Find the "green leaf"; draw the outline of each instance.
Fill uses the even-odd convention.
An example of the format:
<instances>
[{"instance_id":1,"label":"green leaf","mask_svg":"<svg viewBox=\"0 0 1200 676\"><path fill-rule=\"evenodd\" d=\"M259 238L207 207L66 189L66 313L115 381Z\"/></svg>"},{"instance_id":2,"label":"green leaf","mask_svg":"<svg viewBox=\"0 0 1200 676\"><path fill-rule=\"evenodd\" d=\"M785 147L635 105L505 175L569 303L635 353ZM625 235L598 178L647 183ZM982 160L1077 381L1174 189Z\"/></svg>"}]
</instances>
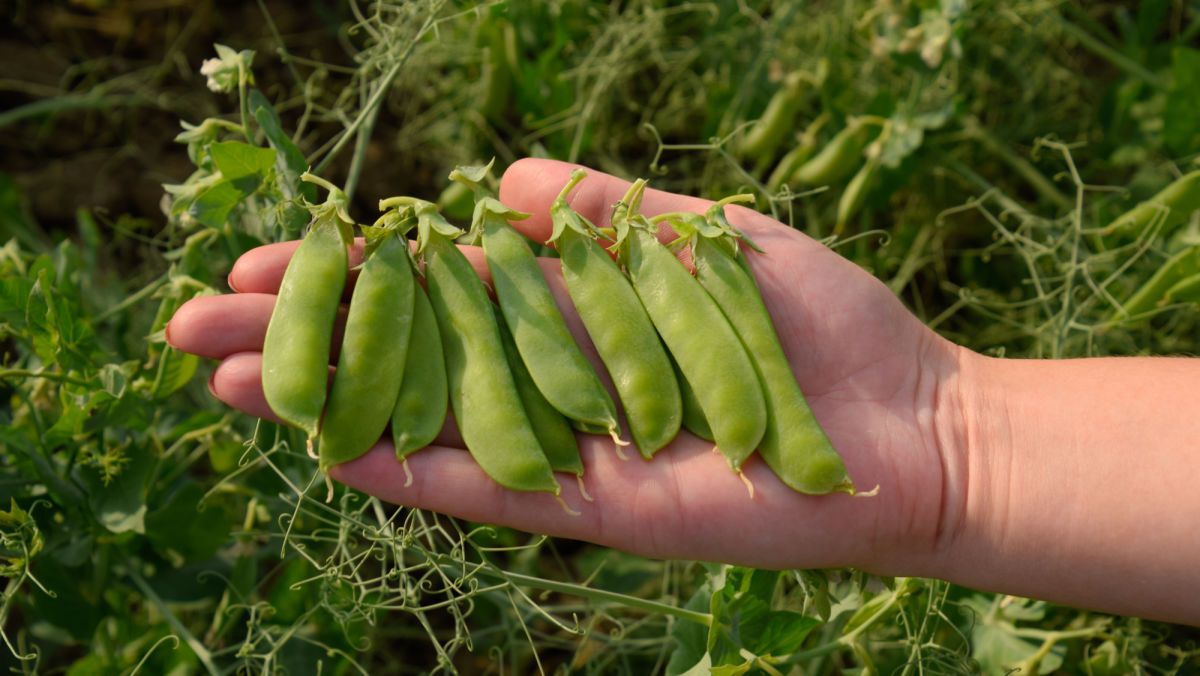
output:
<instances>
[{"instance_id":1,"label":"green leaf","mask_svg":"<svg viewBox=\"0 0 1200 676\"><path fill-rule=\"evenodd\" d=\"M190 482L177 491L165 504L146 515L145 520L146 535L158 550L178 552L187 561L197 561L207 559L217 552L226 541L231 529L230 517L224 507L218 504L201 504L205 492L198 483Z\"/></svg>"},{"instance_id":2,"label":"green leaf","mask_svg":"<svg viewBox=\"0 0 1200 676\"><path fill-rule=\"evenodd\" d=\"M678 671L672 671L670 664L668 665L667 674L677 676L709 676L712 672L713 668L711 657L708 653L702 653L697 661L689 668ZM675 663L673 654L671 663Z\"/></svg>"},{"instance_id":3,"label":"green leaf","mask_svg":"<svg viewBox=\"0 0 1200 676\"><path fill-rule=\"evenodd\" d=\"M283 130L281 119L265 96L258 89L252 89L248 96L248 106L265 135L270 146L276 151L275 164L278 186L283 197L289 201L301 195L310 202L315 202L317 195L316 186L300 181L299 177L310 168L301 150Z\"/></svg>"},{"instance_id":4,"label":"green leaf","mask_svg":"<svg viewBox=\"0 0 1200 676\"><path fill-rule=\"evenodd\" d=\"M753 652L761 656L769 655L784 656L796 652L812 630L821 624L821 620L792 611L779 610L770 612L763 627L754 636L758 636L752 647Z\"/></svg>"},{"instance_id":5,"label":"green leaf","mask_svg":"<svg viewBox=\"0 0 1200 676\"><path fill-rule=\"evenodd\" d=\"M973 626L971 636L972 658L979 663L983 673L1007 673L1012 667L1033 657L1043 645L1041 640L1025 638L1017 634L1017 622L1040 622L1045 614L1046 606L1044 602L1021 599L1010 597L1010 601L1002 607L996 608L993 598L980 595L975 595L965 600L965 605L978 613L978 619ZM1039 661L1038 674L1045 674L1057 670L1061 665L1066 646L1056 645Z\"/></svg>"},{"instance_id":6,"label":"green leaf","mask_svg":"<svg viewBox=\"0 0 1200 676\"><path fill-rule=\"evenodd\" d=\"M1200 50L1177 46L1172 52L1173 60L1173 82L1168 94L1163 113L1163 140L1167 147L1176 155L1188 155L1200 150L1200 115L1196 115L1200 107Z\"/></svg>"},{"instance_id":7,"label":"green leaf","mask_svg":"<svg viewBox=\"0 0 1200 676\"><path fill-rule=\"evenodd\" d=\"M676 646L670 657L665 672L668 676L678 676L684 674L700 673L707 674L711 661L707 649L709 629L693 622L676 621L671 630L671 637L676 642ZM712 596L713 583L711 573L709 578L698 588L684 605L686 609L704 612L709 610ZM695 671L702 666L704 671Z\"/></svg>"},{"instance_id":8,"label":"green leaf","mask_svg":"<svg viewBox=\"0 0 1200 676\"><path fill-rule=\"evenodd\" d=\"M83 407L69 405L64 407L63 412L45 432L42 436L42 442L47 450L55 450L70 443L76 436L82 432L83 424L87 416L87 412Z\"/></svg>"},{"instance_id":9,"label":"green leaf","mask_svg":"<svg viewBox=\"0 0 1200 676\"><path fill-rule=\"evenodd\" d=\"M7 277L0 280L0 322L15 328L18 328L25 324L25 311L27 303L33 288L33 281L23 277Z\"/></svg>"},{"instance_id":10,"label":"green leaf","mask_svg":"<svg viewBox=\"0 0 1200 676\"><path fill-rule=\"evenodd\" d=\"M230 180L224 179L207 186L198 192L195 198L190 204L188 209L194 218L205 225L215 228L223 228L230 213L249 193L242 190Z\"/></svg>"},{"instance_id":11,"label":"green leaf","mask_svg":"<svg viewBox=\"0 0 1200 676\"><path fill-rule=\"evenodd\" d=\"M97 467L81 467L76 470L77 479L87 490L88 503L97 521L106 528L115 533L133 532L144 533L147 508L145 497L145 483L153 463L150 453L141 447L133 444L125 446L122 471L107 479ZM118 452L111 449L105 449L110 453Z\"/></svg>"},{"instance_id":12,"label":"green leaf","mask_svg":"<svg viewBox=\"0 0 1200 676\"><path fill-rule=\"evenodd\" d=\"M975 626L971 636L972 650L971 657L979 663L983 673L1007 673L1016 665L1035 655L1041 647L1041 641L1030 641L1014 634L1015 628L1010 624L996 624L980 623ZM1039 662L1037 674L1046 674L1057 670L1061 665L1066 646L1057 644Z\"/></svg>"},{"instance_id":13,"label":"green leaf","mask_svg":"<svg viewBox=\"0 0 1200 676\"><path fill-rule=\"evenodd\" d=\"M709 669L709 673L713 676L741 676L749 671L752 666L751 662L748 660L738 664L714 666Z\"/></svg>"},{"instance_id":14,"label":"green leaf","mask_svg":"<svg viewBox=\"0 0 1200 676\"><path fill-rule=\"evenodd\" d=\"M247 195L255 192L263 184L274 167L279 153L271 148L261 148L237 141L215 142L210 147L210 153L216 167L226 181L230 181L239 190Z\"/></svg>"},{"instance_id":15,"label":"green leaf","mask_svg":"<svg viewBox=\"0 0 1200 676\"><path fill-rule=\"evenodd\" d=\"M105 364L101 367L99 375L101 389L118 399L125 395L127 385L138 369L138 362L126 362L121 364L111 363Z\"/></svg>"},{"instance_id":16,"label":"green leaf","mask_svg":"<svg viewBox=\"0 0 1200 676\"><path fill-rule=\"evenodd\" d=\"M34 568L34 573L42 584L51 594L43 593L40 589L31 594L31 600L38 619L66 631L79 642L86 642L90 640L101 618L99 596L88 582L93 578L90 566L68 567L61 564L57 557L49 557L38 561Z\"/></svg>"},{"instance_id":17,"label":"green leaf","mask_svg":"<svg viewBox=\"0 0 1200 676\"><path fill-rule=\"evenodd\" d=\"M199 364L199 359L196 355L179 351L173 348L169 347L161 351L159 368L152 396L156 399L161 399L173 393L188 383L197 371Z\"/></svg>"},{"instance_id":18,"label":"green leaf","mask_svg":"<svg viewBox=\"0 0 1200 676\"><path fill-rule=\"evenodd\" d=\"M35 351L45 365L58 364L66 371L87 369L91 364L90 354L94 346L94 334L86 320L85 315L74 300L57 287L55 269L47 257L43 256L38 259L30 271L30 277L37 276L26 303L26 321Z\"/></svg>"}]
</instances>

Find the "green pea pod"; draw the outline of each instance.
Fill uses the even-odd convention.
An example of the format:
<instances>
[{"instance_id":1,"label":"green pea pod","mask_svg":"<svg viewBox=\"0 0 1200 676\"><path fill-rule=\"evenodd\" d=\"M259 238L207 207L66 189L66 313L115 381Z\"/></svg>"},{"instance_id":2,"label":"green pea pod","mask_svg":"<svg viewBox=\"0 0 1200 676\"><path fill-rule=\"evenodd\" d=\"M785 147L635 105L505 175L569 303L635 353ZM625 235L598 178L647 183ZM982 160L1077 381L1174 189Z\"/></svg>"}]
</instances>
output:
<instances>
[{"instance_id":1,"label":"green pea pod","mask_svg":"<svg viewBox=\"0 0 1200 676\"><path fill-rule=\"evenodd\" d=\"M533 380L522 359L508 326L499 308L495 308L502 343L523 405L547 459L554 470L582 476L584 470L574 432L568 420L547 401Z\"/></svg>"},{"instance_id":2,"label":"green pea pod","mask_svg":"<svg viewBox=\"0 0 1200 676\"><path fill-rule=\"evenodd\" d=\"M769 193L777 193L784 184L789 182L793 174L808 160L813 156L817 149L817 139L819 131L830 118L830 114L826 111L817 116L798 137L797 143L775 166L767 180L766 186Z\"/></svg>"},{"instance_id":3,"label":"green pea pod","mask_svg":"<svg viewBox=\"0 0 1200 676\"><path fill-rule=\"evenodd\" d=\"M657 228L636 213L636 204L645 185L644 181L636 181L623 203L629 207L626 261L628 273L643 305L687 381L691 384L710 427L717 447L735 471L739 471L743 462L757 447L763 436L767 420L763 388L746 348L714 300L683 265L656 237Z\"/></svg>"},{"instance_id":4,"label":"green pea pod","mask_svg":"<svg viewBox=\"0 0 1200 676\"><path fill-rule=\"evenodd\" d=\"M477 203L475 223L481 232L483 248L500 308L511 330L522 359L534 381L547 400L566 417L587 425L604 428L616 441L620 435L616 406L589 362L572 336L555 302L539 263L522 235L508 223L508 218L522 218L528 215L512 211L494 199L485 197Z\"/></svg>"},{"instance_id":5,"label":"green pea pod","mask_svg":"<svg viewBox=\"0 0 1200 676\"><path fill-rule=\"evenodd\" d=\"M753 363L765 390L767 413L766 429L758 449L760 454L780 479L793 489L803 493L822 494L838 491L853 493L854 488L841 459L813 415L792 372L752 274L743 256L734 257L727 249L707 238L699 237L693 243L693 257L697 278L724 312L755 359Z\"/></svg>"},{"instance_id":6,"label":"green pea pod","mask_svg":"<svg viewBox=\"0 0 1200 676\"><path fill-rule=\"evenodd\" d=\"M778 90L773 94L760 118L750 126L747 132L741 137L736 149L739 156L756 158L774 153L794 124L796 115L809 89L809 81L803 72L792 72L785 77Z\"/></svg>"},{"instance_id":7,"label":"green pea pod","mask_svg":"<svg viewBox=\"0 0 1200 676\"><path fill-rule=\"evenodd\" d=\"M1146 315L1158 307L1173 286L1181 281L1200 273L1200 246L1193 246L1179 252L1166 262L1110 317L1110 321L1128 318L1136 322L1146 319Z\"/></svg>"},{"instance_id":8,"label":"green pea pod","mask_svg":"<svg viewBox=\"0 0 1200 676\"><path fill-rule=\"evenodd\" d=\"M841 233L849 220L859 211L873 187L878 176L881 163L878 154L872 154L847 184L839 199L834 230L835 234Z\"/></svg>"},{"instance_id":9,"label":"green pea pod","mask_svg":"<svg viewBox=\"0 0 1200 676\"><path fill-rule=\"evenodd\" d=\"M415 284L413 294L414 300L412 326L400 389L392 415L391 431L397 458L403 460L413 452L431 444L444 425L448 407L448 398L445 365L440 332L427 294L421 284Z\"/></svg>"},{"instance_id":10,"label":"green pea pod","mask_svg":"<svg viewBox=\"0 0 1200 676\"><path fill-rule=\"evenodd\" d=\"M1169 288L1165 294L1162 304L1171 303L1188 302L1193 303L1200 302L1200 274L1194 274L1181 280Z\"/></svg>"},{"instance_id":11,"label":"green pea pod","mask_svg":"<svg viewBox=\"0 0 1200 676\"><path fill-rule=\"evenodd\" d=\"M603 247L594 240L595 227L569 206L565 198L586 173L577 169L550 209L554 230L552 239L559 252L565 286L612 380L623 409L633 442L643 457L649 459L676 436L681 425L682 411L679 386L674 376L670 359L651 321L629 281Z\"/></svg>"},{"instance_id":12,"label":"green pea pod","mask_svg":"<svg viewBox=\"0 0 1200 676\"><path fill-rule=\"evenodd\" d=\"M1143 231L1158 219L1162 220L1159 235L1165 235L1185 221L1191 213L1200 208L1200 169L1189 173L1175 180L1154 196L1131 209L1117 218L1104 229L1104 234L1117 234L1121 233L1135 235Z\"/></svg>"},{"instance_id":13,"label":"green pea pod","mask_svg":"<svg viewBox=\"0 0 1200 676\"><path fill-rule=\"evenodd\" d=\"M783 156L772 171L766 182L767 192L774 194L781 188L803 163L807 161L816 152L816 145L807 139L803 139Z\"/></svg>"},{"instance_id":14,"label":"green pea pod","mask_svg":"<svg viewBox=\"0 0 1200 676\"><path fill-rule=\"evenodd\" d=\"M311 441L318 436L328 389L330 351L334 324L347 274L348 263L346 226L335 211L327 210L318 216L288 263L265 336L263 350L262 382L264 395L271 410L283 420L303 430Z\"/></svg>"},{"instance_id":15,"label":"green pea pod","mask_svg":"<svg viewBox=\"0 0 1200 676\"><path fill-rule=\"evenodd\" d=\"M362 456L382 436L394 410L404 371L413 312L413 292L414 282L407 241L394 232L389 232L374 250L367 255L355 284L347 315L343 341L320 433L318 449L321 470Z\"/></svg>"},{"instance_id":16,"label":"green pea pod","mask_svg":"<svg viewBox=\"0 0 1200 676\"><path fill-rule=\"evenodd\" d=\"M552 492L556 497L561 490L523 407L503 349L491 301L472 265L451 239L436 228L426 226L422 243L430 298L443 343L450 403L466 446L482 469L499 484L512 490ZM420 218L432 219L431 210L417 213Z\"/></svg>"},{"instance_id":17,"label":"green pea pod","mask_svg":"<svg viewBox=\"0 0 1200 676\"><path fill-rule=\"evenodd\" d=\"M788 181L809 186L825 185L837 182L849 176L859 164L867 141L869 129L868 125L860 119L853 119L842 129L815 155L799 167Z\"/></svg>"}]
</instances>

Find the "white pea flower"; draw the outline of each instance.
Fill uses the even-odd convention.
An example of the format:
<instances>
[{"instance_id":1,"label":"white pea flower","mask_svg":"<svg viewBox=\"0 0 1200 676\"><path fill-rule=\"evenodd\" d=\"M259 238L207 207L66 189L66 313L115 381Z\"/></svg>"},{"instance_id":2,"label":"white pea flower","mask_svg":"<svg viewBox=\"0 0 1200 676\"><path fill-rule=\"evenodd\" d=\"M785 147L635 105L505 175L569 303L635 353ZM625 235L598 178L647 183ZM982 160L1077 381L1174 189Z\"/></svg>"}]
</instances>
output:
<instances>
[{"instance_id":1,"label":"white pea flower","mask_svg":"<svg viewBox=\"0 0 1200 676\"><path fill-rule=\"evenodd\" d=\"M214 44L218 57L204 60L199 72L207 78L206 85L213 92L231 92L238 84L239 73L244 73L249 82L253 81L250 71L250 67L254 54L253 50L244 50L238 52L227 46L220 44Z\"/></svg>"}]
</instances>

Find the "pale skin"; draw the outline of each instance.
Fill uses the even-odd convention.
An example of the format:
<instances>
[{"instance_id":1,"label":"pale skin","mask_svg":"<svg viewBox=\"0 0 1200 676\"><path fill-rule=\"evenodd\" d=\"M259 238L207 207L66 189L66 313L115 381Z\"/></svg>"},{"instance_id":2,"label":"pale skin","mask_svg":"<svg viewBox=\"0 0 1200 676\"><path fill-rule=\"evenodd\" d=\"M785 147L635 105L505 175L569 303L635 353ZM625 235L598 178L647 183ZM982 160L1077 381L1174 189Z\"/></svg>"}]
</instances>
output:
<instances>
[{"instance_id":1,"label":"pale skin","mask_svg":"<svg viewBox=\"0 0 1200 676\"><path fill-rule=\"evenodd\" d=\"M409 457L410 487L388 441L383 439L364 457L331 469L333 479L391 502L540 533L585 540L650 557L709 560L766 568L854 567L881 574L935 577L963 585L1118 614L1200 626L1200 491L1193 485L1200 474L1200 360L1185 358L1123 358L1047 361L993 359L956 346L925 327L883 284L848 260L804 235L752 210L731 206L726 213L767 253L748 256L795 376L860 490L879 489L872 497L808 496L791 491L755 456L744 465L754 497L709 444L684 432L649 463L635 456L622 460L609 437L579 435L587 488L594 501L585 502L572 477L561 476L562 498L580 514L569 515L548 495L507 491L482 474L449 423L434 445ZM198 298L182 306L168 326L168 341L181 350L220 360L209 383L212 394L236 409L274 421L261 391L261 347L280 279L296 243L258 247L238 260L228 278L233 294ZM549 206L574 166L545 160L521 160L507 170L501 182L500 200L533 216L513 224L539 242L550 236ZM601 226L629 183L592 171L571 195L572 207ZM705 211L707 201L650 190L643 199L642 212ZM552 261L543 266L568 323L586 350L591 347ZM486 281L486 267L478 251L468 251Z\"/></svg>"}]
</instances>

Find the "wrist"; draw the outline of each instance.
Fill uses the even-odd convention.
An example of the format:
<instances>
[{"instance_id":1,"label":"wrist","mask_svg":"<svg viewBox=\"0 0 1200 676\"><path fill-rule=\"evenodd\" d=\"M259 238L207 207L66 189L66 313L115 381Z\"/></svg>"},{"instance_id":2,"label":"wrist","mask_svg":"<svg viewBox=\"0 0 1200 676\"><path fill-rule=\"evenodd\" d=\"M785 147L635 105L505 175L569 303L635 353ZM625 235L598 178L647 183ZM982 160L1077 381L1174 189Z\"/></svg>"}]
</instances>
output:
<instances>
[{"instance_id":1,"label":"wrist","mask_svg":"<svg viewBox=\"0 0 1200 676\"><path fill-rule=\"evenodd\" d=\"M1120 614L1196 624L1200 608L1193 595L1178 593L1200 584L1200 542L1194 536L1194 515L1200 513L1200 499L1191 484L1200 463L1194 440L1200 437L1200 420L1191 394L1200 375L1200 360L1148 358L1052 360L996 359L961 350L950 391L940 398L939 451L943 468L936 534L913 573L970 587ZM1113 580L1138 582L1114 586Z\"/></svg>"},{"instance_id":2,"label":"wrist","mask_svg":"<svg viewBox=\"0 0 1200 676\"><path fill-rule=\"evenodd\" d=\"M1005 524L995 521L1005 513L1005 509L996 510L996 496L1004 494L1011 463L1013 439L1009 407L1002 387L994 386L1003 379L996 371L1004 366L1005 361L987 357L956 345L954 376L943 386L938 406L937 451L942 467L940 501L936 518L936 532L930 543L926 564L929 576L953 580L961 579L963 572L979 564L973 557L990 546L985 541L1005 532Z\"/></svg>"},{"instance_id":3,"label":"wrist","mask_svg":"<svg viewBox=\"0 0 1200 676\"><path fill-rule=\"evenodd\" d=\"M876 524L887 524L876 528L870 559L861 566L882 574L908 576L944 577L947 553L959 547L967 524L967 488L972 444L979 436L973 428L981 418L978 413L977 390L972 384L980 379L981 356L930 333L918 351L913 403L913 436L889 435L893 445L882 454L895 461L893 482L879 487L892 497ZM865 484L859 487L868 491L872 486Z\"/></svg>"}]
</instances>

